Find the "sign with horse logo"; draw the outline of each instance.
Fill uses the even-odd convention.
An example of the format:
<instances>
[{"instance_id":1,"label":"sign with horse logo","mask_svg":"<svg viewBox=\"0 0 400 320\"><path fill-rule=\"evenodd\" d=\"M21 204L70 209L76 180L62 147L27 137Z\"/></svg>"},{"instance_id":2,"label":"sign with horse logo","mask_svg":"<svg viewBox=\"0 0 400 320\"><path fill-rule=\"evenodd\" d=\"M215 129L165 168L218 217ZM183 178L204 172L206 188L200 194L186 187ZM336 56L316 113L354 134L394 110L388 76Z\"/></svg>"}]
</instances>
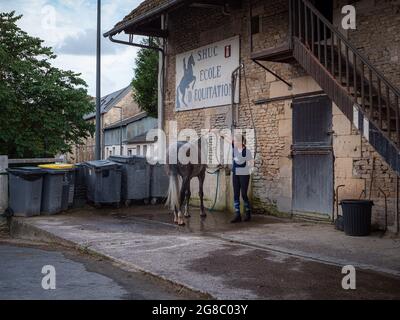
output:
<instances>
[{"instance_id":1,"label":"sign with horse logo","mask_svg":"<svg viewBox=\"0 0 400 320\"><path fill-rule=\"evenodd\" d=\"M199 48L176 56L176 110L179 111L202 108L219 106L231 104L231 79L232 73L239 65L239 37L234 37ZM235 94L235 103L239 98L239 90Z\"/></svg>"}]
</instances>

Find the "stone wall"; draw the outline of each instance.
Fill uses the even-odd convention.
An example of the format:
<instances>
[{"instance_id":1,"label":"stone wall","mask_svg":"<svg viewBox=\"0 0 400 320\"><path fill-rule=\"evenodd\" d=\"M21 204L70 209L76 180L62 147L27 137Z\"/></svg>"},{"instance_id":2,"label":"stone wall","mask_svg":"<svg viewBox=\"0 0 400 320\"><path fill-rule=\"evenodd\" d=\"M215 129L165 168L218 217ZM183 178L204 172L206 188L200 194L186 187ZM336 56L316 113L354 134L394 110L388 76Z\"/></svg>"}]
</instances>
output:
<instances>
[{"instance_id":1,"label":"stone wall","mask_svg":"<svg viewBox=\"0 0 400 320\"><path fill-rule=\"evenodd\" d=\"M289 156L292 142L292 122L291 99L277 101L262 105L253 105L253 101L262 98L276 98L301 93L314 92L322 89L305 72L297 63L289 64L263 62L266 66L293 83L293 90L288 90L286 85L258 66L250 60L247 22L248 2L242 0L242 9L234 10L231 16L225 16L219 11L207 9L183 8L169 14L168 27L171 32L168 42L166 59L167 63L166 72L167 77L165 115L166 121L174 120L178 121L178 129L189 128L226 128L230 126L230 106L179 112L175 112L175 55L214 42L240 35L241 60L245 63L246 79L242 75L240 89L241 100L238 109L238 128L255 128L257 132L257 146L256 169L253 176L252 186L253 204L257 211L278 214L291 211L292 160ZM395 213L395 175L354 128L351 123L335 105L333 111L333 125L335 133L333 139L335 162L335 185L346 184L338 197L358 197L364 189L368 195L372 170L371 161L375 159L372 199L376 202L373 221L383 225L384 202L382 195L377 192L380 186L389 196L389 224L393 225ZM254 1L253 15L260 15L260 33L254 36L254 51L279 45L288 39L287 1L269 1ZM360 11L360 34L356 37L357 32L352 32L349 36L361 50L373 50L377 40L367 36L375 18L370 12ZM400 72L396 63L396 50L388 49L391 53L379 57L381 63L375 59L378 55L371 53L371 57L388 77L398 81ZM385 33L383 42L391 48L390 37L397 39L399 33L394 31L400 26L399 16L391 14L380 30ZM216 177L208 177L210 187L206 189L206 198L212 199ZM221 189L229 195L231 191L229 178L225 177ZM393 1L377 1L373 5L389 7L393 5ZM249 91L250 105L247 98L246 85ZM250 107L254 117L254 125L251 119ZM225 200L227 208L230 201L227 196ZM337 1L335 5L337 11L339 5ZM224 199L220 199L220 204L224 203Z\"/></svg>"},{"instance_id":2,"label":"stone wall","mask_svg":"<svg viewBox=\"0 0 400 320\"><path fill-rule=\"evenodd\" d=\"M382 191L387 195L388 217L389 228L395 230L396 224L396 185L397 177L395 173L371 146L351 125L344 115L334 115L336 127L335 131L340 142L336 146L335 151L337 155L335 169L338 177L335 184L346 184L345 188L340 190L344 197L358 197L363 191L375 202L373 221L381 227L385 224L385 203ZM366 0L358 1L353 4L356 9L356 30L342 31L340 23L341 19L340 8L347 3L346 1L338 0L335 4L335 24L357 49L389 80L396 86L400 88L400 0ZM339 145L346 142L346 149L351 157L343 157L343 152Z\"/></svg>"},{"instance_id":3,"label":"stone wall","mask_svg":"<svg viewBox=\"0 0 400 320\"><path fill-rule=\"evenodd\" d=\"M398 87L400 86L400 0L362 0L354 3L356 10L356 30L342 31L356 48L373 63L374 67L378 69L381 73ZM340 18L340 8L348 2L341 0L337 0L335 4L335 24L341 29Z\"/></svg>"},{"instance_id":4,"label":"stone wall","mask_svg":"<svg viewBox=\"0 0 400 320\"><path fill-rule=\"evenodd\" d=\"M120 121L121 113L120 106L122 109L122 116L124 120L135 115L142 112L136 102L133 100L132 91L130 91L110 110L104 114L102 126L103 128L112 124L118 123Z\"/></svg>"}]
</instances>

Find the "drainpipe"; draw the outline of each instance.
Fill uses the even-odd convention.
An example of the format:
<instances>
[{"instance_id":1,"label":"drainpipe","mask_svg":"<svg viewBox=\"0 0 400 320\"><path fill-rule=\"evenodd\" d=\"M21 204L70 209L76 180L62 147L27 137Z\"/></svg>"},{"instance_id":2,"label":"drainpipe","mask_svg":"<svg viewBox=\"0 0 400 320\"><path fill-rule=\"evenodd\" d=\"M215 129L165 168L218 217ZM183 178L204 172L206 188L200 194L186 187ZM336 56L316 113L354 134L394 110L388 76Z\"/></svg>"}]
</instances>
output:
<instances>
[{"instance_id":1,"label":"drainpipe","mask_svg":"<svg viewBox=\"0 0 400 320\"><path fill-rule=\"evenodd\" d=\"M396 175L396 203L397 225L397 226L396 230L398 235L400 231L400 220L399 203L399 175Z\"/></svg>"},{"instance_id":2,"label":"drainpipe","mask_svg":"<svg viewBox=\"0 0 400 320\"><path fill-rule=\"evenodd\" d=\"M236 127L237 124L235 120L236 116L235 110L235 100L236 86L238 82L238 73L244 66L244 64L242 63L232 72L231 77L231 130L233 134L233 131Z\"/></svg>"}]
</instances>

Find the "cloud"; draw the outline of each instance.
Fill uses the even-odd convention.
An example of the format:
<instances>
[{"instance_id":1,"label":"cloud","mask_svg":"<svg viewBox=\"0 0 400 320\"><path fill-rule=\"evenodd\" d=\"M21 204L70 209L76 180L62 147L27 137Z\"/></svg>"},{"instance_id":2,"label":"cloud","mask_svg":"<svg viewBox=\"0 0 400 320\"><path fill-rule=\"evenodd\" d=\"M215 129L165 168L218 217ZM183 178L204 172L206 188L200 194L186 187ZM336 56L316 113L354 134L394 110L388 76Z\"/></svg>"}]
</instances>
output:
<instances>
[{"instance_id":1,"label":"cloud","mask_svg":"<svg viewBox=\"0 0 400 320\"><path fill-rule=\"evenodd\" d=\"M124 47L118 54L110 55L106 55L102 57L102 62L101 66L102 70L101 85L102 96L118 90L128 85L132 80L134 73L134 60L138 50L130 47ZM72 70L82 73L82 78L85 79L89 86L89 94L94 96L96 91L95 83L96 83L96 56L83 55L79 56L75 55L60 54L53 64L57 67Z\"/></svg>"},{"instance_id":2,"label":"cloud","mask_svg":"<svg viewBox=\"0 0 400 320\"><path fill-rule=\"evenodd\" d=\"M69 36L65 39L64 39L62 44L56 47L56 53L59 54L89 55L96 55L96 40L97 34L95 29L82 30L83 31L76 35ZM115 44L101 36L101 51L103 55L116 54L122 51L122 47Z\"/></svg>"},{"instance_id":3,"label":"cloud","mask_svg":"<svg viewBox=\"0 0 400 320\"><path fill-rule=\"evenodd\" d=\"M56 67L66 70L71 70L77 73L81 73L83 79L89 84L88 93L94 96L96 89L96 56L96 1L92 0L16 0L10 1L0 0L0 11L10 11L15 10L17 14L24 14L23 18L19 21L19 26L33 36L39 37L45 41L44 45L53 47L58 56L54 63ZM102 37L102 95L121 89L128 85L133 77L134 59L137 53L137 49L113 43ZM133 9L139 5L140 0L102 0L102 34L110 29Z\"/></svg>"}]
</instances>

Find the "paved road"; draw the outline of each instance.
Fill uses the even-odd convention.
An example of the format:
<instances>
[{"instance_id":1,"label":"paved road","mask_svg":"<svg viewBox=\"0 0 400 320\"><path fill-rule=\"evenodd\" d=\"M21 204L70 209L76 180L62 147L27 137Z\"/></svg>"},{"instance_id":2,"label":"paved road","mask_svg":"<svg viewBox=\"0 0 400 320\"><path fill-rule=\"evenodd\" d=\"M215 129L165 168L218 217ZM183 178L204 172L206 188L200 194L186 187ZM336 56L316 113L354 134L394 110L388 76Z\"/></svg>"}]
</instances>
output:
<instances>
[{"instance_id":1,"label":"paved road","mask_svg":"<svg viewBox=\"0 0 400 320\"><path fill-rule=\"evenodd\" d=\"M198 298L195 294L162 283L144 274L135 272L126 272L114 266L110 262L69 251L56 251L56 249L24 247L6 244L0 244L0 299L50 299L61 300L68 299L79 300L92 299L96 300L101 299L185 299ZM55 267L56 273L56 290L43 290L41 281L44 276L41 272L44 265L51 265Z\"/></svg>"}]
</instances>

